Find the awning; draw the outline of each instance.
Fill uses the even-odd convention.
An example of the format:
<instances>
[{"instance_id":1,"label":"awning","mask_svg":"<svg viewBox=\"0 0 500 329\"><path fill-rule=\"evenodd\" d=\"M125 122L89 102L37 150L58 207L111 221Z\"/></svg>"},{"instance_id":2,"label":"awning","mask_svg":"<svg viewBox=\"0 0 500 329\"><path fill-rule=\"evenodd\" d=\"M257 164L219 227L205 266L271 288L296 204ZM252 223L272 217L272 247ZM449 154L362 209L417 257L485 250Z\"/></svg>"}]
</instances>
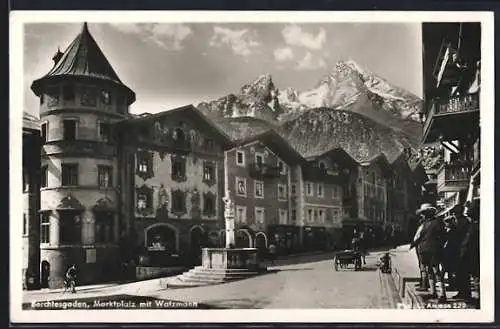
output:
<instances>
[{"instance_id":1,"label":"awning","mask_svg":"<svg viewBox=\"0 0 500 329\"><path fill-rule=\"evenodd\" d=\"M56 208L56 210L61 211L84 211L85 207L79 202L80 201L71 195L69 193L67 196L62 199L61 200L59 204Z\"/></svg>"}]
</instances>

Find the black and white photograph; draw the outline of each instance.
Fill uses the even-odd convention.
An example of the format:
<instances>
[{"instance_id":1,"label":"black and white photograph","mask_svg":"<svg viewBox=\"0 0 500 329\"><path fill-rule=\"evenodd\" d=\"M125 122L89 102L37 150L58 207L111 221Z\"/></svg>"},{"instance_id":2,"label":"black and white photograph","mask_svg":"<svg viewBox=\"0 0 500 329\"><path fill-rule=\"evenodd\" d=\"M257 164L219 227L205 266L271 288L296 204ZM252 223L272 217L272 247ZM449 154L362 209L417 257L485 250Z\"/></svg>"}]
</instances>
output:
<instances>
[{"instance_id":1,"label":"black and white photograph","mask_svg":"<svg viewBox=\"0 0 500 329\"><path fill-rule=\"evenodd\" d=\"M493 158L494 141L493 14L485 12L211 12L74 12L12 12L11 17L10 69L11 75L10 305L12 322L55 322L447 322L494 321L494 243Z\"/></svg>"}]
</instances>

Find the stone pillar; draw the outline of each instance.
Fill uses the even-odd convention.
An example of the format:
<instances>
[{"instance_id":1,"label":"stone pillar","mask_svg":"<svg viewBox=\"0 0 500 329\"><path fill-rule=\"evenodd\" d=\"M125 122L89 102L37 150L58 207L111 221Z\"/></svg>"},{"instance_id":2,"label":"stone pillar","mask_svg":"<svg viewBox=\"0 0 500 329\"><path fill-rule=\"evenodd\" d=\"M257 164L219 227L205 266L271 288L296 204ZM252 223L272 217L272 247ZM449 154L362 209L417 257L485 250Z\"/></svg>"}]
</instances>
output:
<instances>
[{"instance_id":1,"label":"stone pillar","mask_svg":"<svg viewBox=\"0 0 500 329\"><path fill-rule=\"evenodd\" d=\"M235 210L233 201L231 198L230 191L226 189L226 195L223 199L225 206L224 216L225 218L225 232L226 244L226 248L230 248L231 244L233 247L235 244Z\"/></svg>"}]
</instances>

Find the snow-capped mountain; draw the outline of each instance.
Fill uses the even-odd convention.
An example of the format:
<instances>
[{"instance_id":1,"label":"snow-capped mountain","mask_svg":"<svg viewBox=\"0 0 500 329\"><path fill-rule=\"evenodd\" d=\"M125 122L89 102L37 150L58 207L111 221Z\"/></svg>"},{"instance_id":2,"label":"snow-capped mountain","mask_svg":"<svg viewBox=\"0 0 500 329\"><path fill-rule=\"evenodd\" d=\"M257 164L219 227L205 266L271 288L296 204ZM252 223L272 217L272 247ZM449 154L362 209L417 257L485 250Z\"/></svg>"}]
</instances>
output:
<instances>
[{"instance_id":1,"label":"snow-capped mountain","mask_svg":"<svg viewBox=\"0 0 500 329\"><path fill-rule=\"evenodd\" d=\"M308 110L321 107L358 113L397 131L405 134L416 142L421 135L421 126L418 122L418 115L423 101L416 96L402 89L391 84L384 79L361 67L352 60L338 62L330 73L322 77L314 87L308 90L301 91L290 88L278 89L273 82L270 74L263 74L252 82L243 86L237 94L232 94L213 101L199 103L198 108L211 116L218 118L254 117L273 123L282 123L296 118Z\"/></svg>"}]
</instances>

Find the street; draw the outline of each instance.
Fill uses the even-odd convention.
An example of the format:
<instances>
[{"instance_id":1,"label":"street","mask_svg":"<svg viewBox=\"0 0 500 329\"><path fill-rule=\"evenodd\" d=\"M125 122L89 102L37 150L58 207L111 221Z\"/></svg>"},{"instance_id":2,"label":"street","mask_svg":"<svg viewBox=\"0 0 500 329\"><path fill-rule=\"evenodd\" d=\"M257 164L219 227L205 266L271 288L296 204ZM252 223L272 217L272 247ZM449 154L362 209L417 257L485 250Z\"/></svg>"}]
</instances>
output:
<instances>
[{"instance_id":1,"label":"street","mask_svg":"<svg viewBox=\"0 0 500 329\"><path fill-rule=\"evenodd\" d=\"M398 301L390 276L377 271L376 263L379 253L372 253L366 257L366 264L361 271L356 272L351 268L335 272L332 260L333 254L324 254L304 256L282 260L278 260L276 266L269 267L268 273L256 277L224 284L200 287L171 289L159 289L159 279L119 285L105 285L92 288L80 287L76 295L59 292L26 292L24 296L24 302L29 303L33 301L100 297L117 295L144 296L160 299L188 302L196 302L210 308L236 308L251 309L276 308L395 308Z\"/></svg>"}]
</instances>

